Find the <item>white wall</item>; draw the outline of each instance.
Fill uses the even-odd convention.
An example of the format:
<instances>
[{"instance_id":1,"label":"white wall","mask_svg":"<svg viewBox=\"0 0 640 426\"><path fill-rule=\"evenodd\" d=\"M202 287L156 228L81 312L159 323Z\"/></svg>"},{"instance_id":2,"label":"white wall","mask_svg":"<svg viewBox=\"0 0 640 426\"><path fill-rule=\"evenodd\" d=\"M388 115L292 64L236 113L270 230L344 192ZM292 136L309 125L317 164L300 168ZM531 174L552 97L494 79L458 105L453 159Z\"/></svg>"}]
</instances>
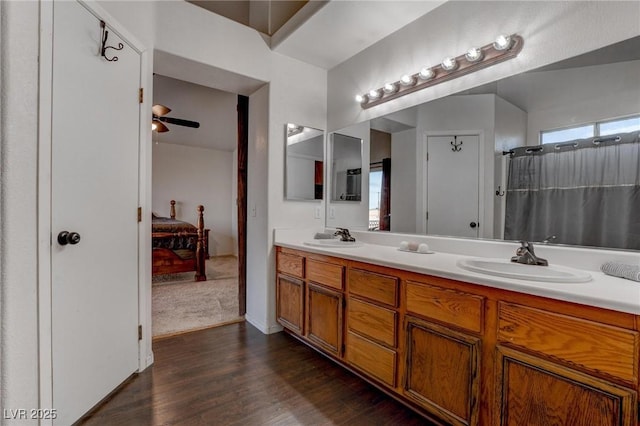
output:
<instances>
[{"instance_id":1,"label":"white wall","mask_svg":"<svg viewBox=\"0 0 640 426\"><path fill-rule=\"evenodd\" d=\"M210 229L209 240L209 255L214 256L234 254L237 250L237 234L233 234L232 217L232 205L236 198L232 192L232 182L236 177L236 170L232 169L233 159L232 152L178 145L159 143L153 145L153 212L167 218L170 211L170 200L176 200L176 218L193 224L197 223L197 205L203 205L205 227Z\"/></svg>"},{"instance_id":2,"label":"white wall","mask_svg":"<svg viewBox=\"0 0 640 426\"><path fill-rule=\"evenodd\" d=\"M416 231L416 163L416 148L417 134L416 129L411 129L400 132L392 133L391 152L391 219L390 224L391 228L391 232L398 232L415 233Z\"/></svg>"},{"instance_id":3,"label":"white wall","mask_svg":"<svg viewBox=\"0 0 640 426\"><path fill-rule=\"evenodd\" d=\"M633 61L559 70L533 72L517 76L498 83L498 93L517 104L528 113L527 134L527 145L539 145L539 131L586 123L640 113L640 60Z\"/></svg>"},{"instance_id":4,"label":"white wall","mask_svg":"<svg viewBox=\"0 0 640 426\"><path fill-rule=\"evenodd\" d=\"M39 7L38 2L2 2L0 28L0 136L1 144L0 203L0 286L0 407L5 408L37 408L39 399L38 342L38 265L37 261L38 237L46 237L37 235L38 223L37 209L38 131L38 29ZM38 420L27 420L12 422L0 420L4 424L36 425Z\"/></svg>"},{"instance_id":5,"label":"white wall","mask_svg":"<svg viewBox=\"0 0 640 426\"><path fill-rule=\"evenodd\" d=\"M596 49L640 34L640 2L589 1L556 2L552 1L458 1L448 2L339 65L329 71L328 116L329 130L337 129L397 111L499 79ZM409 94L366 110L354 101L354 96L382 86L386 81L396 81L404 73L415 72L424 66L438 64L444 57L464 53L470 46L490 43L499 34L519 33L524 39L524 48L517 58L435 86Z\"/></svg>"}]
</instances>

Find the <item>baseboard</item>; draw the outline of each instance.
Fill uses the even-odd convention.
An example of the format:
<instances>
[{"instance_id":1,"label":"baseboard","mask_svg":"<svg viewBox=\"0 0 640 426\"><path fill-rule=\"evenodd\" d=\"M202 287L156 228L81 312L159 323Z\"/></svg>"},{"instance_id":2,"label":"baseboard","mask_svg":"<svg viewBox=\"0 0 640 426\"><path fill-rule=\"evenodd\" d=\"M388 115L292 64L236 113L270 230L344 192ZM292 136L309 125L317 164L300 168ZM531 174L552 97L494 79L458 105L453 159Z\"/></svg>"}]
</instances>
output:
<instances>
[{"instance_id":1,"label":"baseboard","mask_svg":"<svg viewBox=\"0 0 640 426\"><path fill-rule=\"evenodd\" d=\"M264 334L271 334L279 332L283 330L283 327L277 324L267 325L266 323L259 321L247 314L245 314L245 320L255 327Z\"/></svg>"}]
</instances>

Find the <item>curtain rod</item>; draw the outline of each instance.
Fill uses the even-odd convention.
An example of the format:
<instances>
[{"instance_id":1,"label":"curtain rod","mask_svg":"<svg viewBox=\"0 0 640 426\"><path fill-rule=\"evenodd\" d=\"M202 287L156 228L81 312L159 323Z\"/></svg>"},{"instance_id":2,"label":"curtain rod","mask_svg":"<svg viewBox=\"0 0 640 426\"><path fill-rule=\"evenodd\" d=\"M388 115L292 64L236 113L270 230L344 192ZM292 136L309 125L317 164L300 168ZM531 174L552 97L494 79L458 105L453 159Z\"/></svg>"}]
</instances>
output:
<instances>
[{"instance_id":1,"label":"curtain rod","mask_svg":"<svg viewBox=\"0 0 640 426\"><path fill-rule=\"evenodd\" d=\"M519 147L511 149L507 151L502 151L502 155L508 155L512 158L517 155L519 156L528 154L539 153L543 154L553 152L557 152L564 148L573 148L577 149L584 148L591 148L600 146L600 144L608 142L624 144L627 143L635 143L640 142L640 131L636 131L636 132L624 133L602 137L596 137L584 139L579 139L567 142L553 144L551 143L542 145L525 147ZM605 147L610 145L601 145Z\"/></svg>"}]
</instances>

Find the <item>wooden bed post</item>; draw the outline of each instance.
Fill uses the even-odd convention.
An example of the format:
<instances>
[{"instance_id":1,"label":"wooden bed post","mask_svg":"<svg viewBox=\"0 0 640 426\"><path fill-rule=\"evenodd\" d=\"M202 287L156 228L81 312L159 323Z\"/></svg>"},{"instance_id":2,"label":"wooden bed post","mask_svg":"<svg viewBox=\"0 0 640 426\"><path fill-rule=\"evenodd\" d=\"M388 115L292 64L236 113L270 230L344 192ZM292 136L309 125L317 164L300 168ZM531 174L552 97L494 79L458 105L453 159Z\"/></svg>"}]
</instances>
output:
<instances>
[{"instance_id":1,"label":"wooden bed post","mask_svg":"<svg viewBox=\"0 0 640 426\"><path fill-rule=\"evenodd\" d=\"M206 272L205 251L205 243L204 239L205 237L203 212L205 208L201 204L197 208L198 213L197 228L197 234L198 236L196 252L196 268L195 281L207 281L205 270ZM173 209L173 203L172 206Z\"/></svg>"},{"instance_id":2,"label":"wooden bed post","mask_svg":"<svg viewBox=\"0 0 640 426\"><path fill-rule=\"evenodd\" d=\"M175 220L176 214L175 206L176 202L175 200L171 200L170 203L171 207L170 208L170 218Z\"/></svg>"}]
</instances>

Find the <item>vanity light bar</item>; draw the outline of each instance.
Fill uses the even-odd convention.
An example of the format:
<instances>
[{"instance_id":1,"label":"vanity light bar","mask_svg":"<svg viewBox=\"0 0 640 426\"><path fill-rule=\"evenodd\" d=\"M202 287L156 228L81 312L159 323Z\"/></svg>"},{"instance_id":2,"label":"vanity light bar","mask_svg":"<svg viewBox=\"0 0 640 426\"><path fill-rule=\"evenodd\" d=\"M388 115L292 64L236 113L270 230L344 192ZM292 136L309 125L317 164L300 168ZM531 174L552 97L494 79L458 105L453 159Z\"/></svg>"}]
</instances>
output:
<instances>
[{"instance_id":1,"label":"vanity light bar","mask_svg":"<svg viewBox=\"0 0 640 426\"><path fill-rule=\"evenodd\" d=\"M479 48L473 48L458 56L445 58L442 63L428 68L423 68L417 73L410 75L405 75L398 81L385 84L383 88L369 90L366 94L358 94L355 98L364 110L396 98L476 71L516 57L522 49L523 41L521 36L514 34L509 36L501 35L497 37L496 41Z\"/></svg>"}]
</instances>

